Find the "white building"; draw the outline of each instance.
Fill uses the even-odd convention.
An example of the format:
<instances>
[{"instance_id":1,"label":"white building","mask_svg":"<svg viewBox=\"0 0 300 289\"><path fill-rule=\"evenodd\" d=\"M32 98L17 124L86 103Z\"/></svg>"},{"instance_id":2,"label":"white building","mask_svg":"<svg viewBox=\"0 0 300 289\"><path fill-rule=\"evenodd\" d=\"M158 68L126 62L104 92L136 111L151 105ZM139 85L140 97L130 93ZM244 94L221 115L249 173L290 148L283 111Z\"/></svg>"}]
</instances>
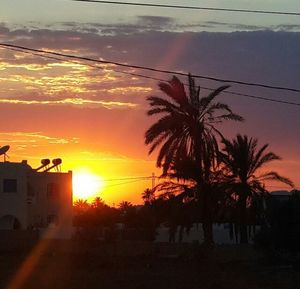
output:
<instances>
[{"instance_id":1,"label":"white building","mask_svg":"<svg viewBox=\"0 0 300 289\"><path fill-rule=\"evenodd\" d=\"M31 168L25 160L20 163L8 162L0 162L0 230L39 230L42 236L53 238L68 238L71 236L72 222L72 171L65 173L56 171L50 173L50 169L57 169L59 164L54 161L53 165L49 167L50 161L47 161L39 170Z\"/></svg>"}]
</instances>

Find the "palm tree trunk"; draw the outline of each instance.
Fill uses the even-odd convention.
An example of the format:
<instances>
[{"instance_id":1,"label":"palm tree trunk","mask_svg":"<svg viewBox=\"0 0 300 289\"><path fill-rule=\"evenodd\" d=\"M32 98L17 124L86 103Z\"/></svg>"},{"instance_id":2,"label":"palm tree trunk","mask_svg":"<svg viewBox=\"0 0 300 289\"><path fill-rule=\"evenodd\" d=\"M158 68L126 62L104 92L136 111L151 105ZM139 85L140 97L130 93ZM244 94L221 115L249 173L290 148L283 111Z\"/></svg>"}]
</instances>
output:
<instances>
[{"instance_id":1,"label":"palm tree trunk","mask_svg":"<svg viewBox=\"0 0 300 289\"><path fill-rule=\"evenodd\" d=\"M247 197L244 195L241 196L240 209L240 243L243 244L248 244L248 239L247 220Z\"/></svg>"},{"instance_id":2,"label":"palm tree trunk","mask_svg":"<svg viewBox=\"0 0 300 289\"><path fill-rule=\"evenodd\" d=\"M246 224L242 224L241 227L241 236L240 243L243 244L248 244L248 237L247 226Z\"/></svg>"},{"instance_id":3,"label":"palm tree trunk","mask_svg":"<svg viewBox=\"0 0 300 289\"><path fill-rule=\"evenodd\" d=\"M204 245L207 247L213 247L214 243L213 234L213 222L203 221L202 225L204 236Z\"/></svg>"},{"instance_id":4,"label":"palm tree trunk","mask_svg":"<svg viewBox=\"0 0 300 289\"><path fill-rule=\"evenodd\" d=\"M181 243L183 239L184 227L183 225L180 225L178 237L178 242Z\"/></svg>"},{"instance_id":5,"label":"palm tree trunk","mask_svg":"<svg viewBox=\"0 0 300 289\"><path fill-rule=\"evenodd\" d=\"M213 247L214 243L213 230L212 205L210 198L211 197L208 191L204 190L203 191L204 196L203 201L203 208L202 225L204 236L204 245L208 247Z\"/></svg>"}]
</instances>

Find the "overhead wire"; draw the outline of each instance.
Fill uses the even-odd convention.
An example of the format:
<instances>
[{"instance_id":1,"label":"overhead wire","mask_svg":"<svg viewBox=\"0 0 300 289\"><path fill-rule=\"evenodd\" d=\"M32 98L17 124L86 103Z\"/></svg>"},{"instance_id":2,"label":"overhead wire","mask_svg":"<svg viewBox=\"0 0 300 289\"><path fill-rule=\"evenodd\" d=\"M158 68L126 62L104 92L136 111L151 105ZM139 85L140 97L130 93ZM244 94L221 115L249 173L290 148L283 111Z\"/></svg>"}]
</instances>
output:
<instances>
[{"instance_id":1,"label":"overhead wire","mask_svg":"<svg viewBox=\"0 0 300 289\"><path fill-rule=\"evenodd\" d=\"M68 54L51 51L26 47L18 45L10 44L1 42L0 45L1 47L5 47L18 48L24 50L41 53L75 59L104 64L110 64L122 67L138 69L154 72L158 72L168 74L183 76L188 76L190 73L185 73L181 72L154 68L145 66L128 64L113 61L101 60L88 57L72 55ZM227 83L237 84L241 85L258 87L272 89L277 90L281 90L293 92L300 92L300 88L293 88L280 86L276 86L259 83L250 82L234 80L230 79L225 79L214 77L194 74L190 74L194 78L209 80L218 82Z\"/></svg>"},{"instance_id":2,"label":"overhead wire","mask_svg":"<svg viewBox=\"0 0 300 289\"><path fill-rule=\"evenodd\" d=\"M107 4L115 5L136 6L147 7L162 8L177 9L194 10L215 11L224 12L243 13L266 14L279 15L296 16L300 16L300 12L280 11L261 10L253 9L243 9L229 8L207 7L194 6L180 5L163 4L149 3L124 2L118 1L111 1L91 0L71 0L74 2L84 2L88 3Z\"/></svg>"},{"instance_id":3,"label":"overhead wire","mask_svg":"<svg viewBox=\"0 0 300 289\"><path fill-rule=\"evenodd\" d=\"M136 179L138 180L133 180L125 182L114 184L112 184L104 187L106 188L104 189L116 186L129 184L139 182L149 180L147 179Z\"/></svg>"},{"instance_id":4,"label":"overhead wire","mask_svg":"<svg viewBox=\"0 0 300 289\"><path fill-rule=\"evenodd\" d=\"M126 177L122 178L108 179L103 179L103 181L108 182L120 181L127 180L146 180L152 178L152 176L146 176L142 177Z\"/></svg>"}]
</instances>

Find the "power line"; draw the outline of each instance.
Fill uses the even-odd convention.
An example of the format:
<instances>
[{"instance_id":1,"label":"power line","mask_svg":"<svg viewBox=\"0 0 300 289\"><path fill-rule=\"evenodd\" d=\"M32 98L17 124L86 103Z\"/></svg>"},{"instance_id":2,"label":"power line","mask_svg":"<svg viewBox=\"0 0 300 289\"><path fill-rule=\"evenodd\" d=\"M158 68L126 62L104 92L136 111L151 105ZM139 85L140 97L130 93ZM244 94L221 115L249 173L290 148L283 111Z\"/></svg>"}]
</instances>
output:
<instances>
[{"instance_id":1,"label":"power line","mask_svg":"<svg viewBox=\"0 0 300 289\"><path fill-rule=\"evenodd\" d=\"M70 63L83 65L84 66L88 66L94 68L103 70L104 68L100 66L87 63L79 61L74 61L67 59L51 56L33 52L32 51L28 51L17 48L2 47L2 48L27 54L40 57L47 59L56 60ZM145 78L158 81L167 81L162 79L161 79L136 73L118 70L113 68L110 70L113 70L115 72L138 77Z\"/></svg>"},{"instance_id":2,"label":"power line","mask_svg":"<svg viewBox=\"0 0 300 289\"><path fill-rule=\"evenodd\" d=\"M24 53L48 59L62 61L70 63L78 64L91 67L94 68L103 70L103 68L96 65L88 64L90 63L85 63L78 61L74 61L67 59L60 58L52 56L40 54L41 52L37 53L30 51L24 50L20 48L4 47L2 47L2 48ZM270 98L258 96L247 94L226 90L227 91L223 91L223 93L233 95L242 96L255 99L272 102L296 106L300 106L300 103L293 102L281 100L278 100ZM167 80L155 77L153 77L137 73L123 71L115 69L112 68L113 71L119 73L138 77L157 81L166 82L167 82ZM201 86L201 90L202 89L210 91L214 91L215 89L203 86ZM184 83L185 87L189 87L189 84Z\"/></svg>"},{"instance_id":3,"label":"power line","mask_svg":"<svg viewBox=\"0 0 300 289\"><path fill-rule=\"evenodd\" d=\"M114 184L109 185L104 187L104 189L116 186L128 184L139 182L149 180L147 179L136 179L138 180L133 180L125 182Z\"/></svg>"},{"instance_id":4,"label":"power line","mask_svg":"<svg viewBox=\"0 0 300 289\"><path fill-rule=\"evenodd\" d=\"M110 179L103 179L103 181L108 182L120 181L127 180L146 180L152 178L152 176L147 176L143 177L126 177L122 178Z\"/></svg>"},{"instance_id":5,"label":"power line","mask_svg":"<svg viewBox=\"0 0 300 289\"><path fill-rule=\"evenodd\" d=\"M108 4L118 5L137 6L147 7L166 8L178 9L193 10L198 10L215 11L226 12L247 13L264 14L281 15L296 16L300 16L300 12L275 11L261 10L240 9L228 8L205 7L194 6L178 5L163 4L147 3L122 2L118 1L111 1L89 0L73 0L71 1L78 2L85 2L89 3Z\"/></svg>"},{"instance_id":6,"label":"power line","mask_svg":"<svg viewBox=\"0 0 300 289\"><path fill-rule=\"evenodd\" d=\"M87 57L73 55L60 53L56 52L39 49L30 48L22 46L11 44L4 43L0 43L0 46L5 47L22 49L23 50L30 51L47 54L64 57L80 60L88 61L93 62L104 64L110 64L122 67L138 69L154 72L158 72L168 74L183 76L187 76L190 74L181 72L159 69L143 66L126 64L112 61L100 60ZM285 87L279 86L275 86L258 83L241 81L234 80L228 79L224 79L213 77L201 75L191 74L192 77L195 78L208 80L225 83L230 83L249 86L259 87L277 90L281 90L293 92L300 92L300 89L296 88Z\"/></svg>"},{"instance_id":7,"label":"power line","mask_svg":"<svg viewBox=\"0 0 300 289\"><path fill-rule=\"evenodd\" d=\"M300 106L300 103L293 102L281 100L278 100L270 98L258 96L256 96L248 94L239 93L231 91L226 91L226 90L221 93L223 93L230 94L240 96L244 96L250 98L261 100L272 102L291 105L298 106ZM214 90L209 88L204 87L201 87L207 90Z\"/></svg>"}]
</instances>

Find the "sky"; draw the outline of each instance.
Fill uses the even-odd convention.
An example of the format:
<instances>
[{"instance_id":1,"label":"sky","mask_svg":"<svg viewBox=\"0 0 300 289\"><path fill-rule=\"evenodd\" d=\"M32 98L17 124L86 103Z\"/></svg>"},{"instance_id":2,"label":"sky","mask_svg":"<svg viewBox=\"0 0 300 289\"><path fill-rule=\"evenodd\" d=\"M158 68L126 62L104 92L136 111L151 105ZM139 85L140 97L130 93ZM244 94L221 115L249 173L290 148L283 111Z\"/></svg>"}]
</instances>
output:
<instances>
[{"instance_id":1,"label":"sky","mask_svg":"<svg viewBox=\"0 0 300 289\"><path fill-rule=\"evenodd\" d=\"M300 62L300 25L299 16L283 16L216 12L121 6L77 2L64 0L39 0L15 1L1 0L0 19L0 42L124 63L251 82L257 82L280 86L299 88ZM138 73L166 80L172 76L139 70L119 68L106 64L97 68L77 63L44 58L11 50L0 49L0 145L10 145L9 161L27 160L32 167L38 167L42 158L63 158L63 171L73 170L74 175L87 174L94 175L96 181L103 183L98 195L110 204L117 204L124 199L139 204L141 194L146 187L151 187L151 179L137 182L123 179L141 176L160 175L160 170L154 166L156 154L149 156L147 148L144 144L144 132L156 120L147 116L147 96L160 94L157 88L157 81L131 76L120 72ZM222 128L228 139L239 133L259 138L260 145L270 143L270 149L282 157L282 161L274 163L273 169L289 177L300 187L299 173L300 169L300 138L299 117L300 107L268 102L224 93L220 98L247 120L241 124L226 124ZM153 1L152 3L173 4L197 6L300 12L299 1L229 1ZM232 85L230 91L300 103L299 93ZM221 83L199 80L198 85L216 88ZM207 91L202 89L201 94L206 95ZM110 179L122 179L117 182Z\"/></svg>"}]
</instances>

